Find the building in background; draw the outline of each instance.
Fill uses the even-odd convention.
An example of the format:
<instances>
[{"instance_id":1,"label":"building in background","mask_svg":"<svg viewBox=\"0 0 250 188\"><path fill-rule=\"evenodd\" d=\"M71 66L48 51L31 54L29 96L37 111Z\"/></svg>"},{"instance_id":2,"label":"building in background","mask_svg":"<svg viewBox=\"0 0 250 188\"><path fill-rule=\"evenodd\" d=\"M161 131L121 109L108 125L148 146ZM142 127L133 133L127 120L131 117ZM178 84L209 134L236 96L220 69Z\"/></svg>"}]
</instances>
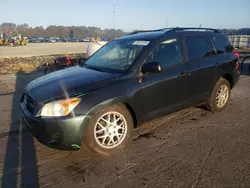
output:
<instances>
[{"instance_id":1,"label":"building in background","mask_svg":"<svg viewBox=\"0 0 250 188\"><path fill-rule=\"evenodd\" d=\"M236 48L250 48L250 35L231 35L233 36L229 36L229 40L232 46Z\"/></svg>"}]
</instances>

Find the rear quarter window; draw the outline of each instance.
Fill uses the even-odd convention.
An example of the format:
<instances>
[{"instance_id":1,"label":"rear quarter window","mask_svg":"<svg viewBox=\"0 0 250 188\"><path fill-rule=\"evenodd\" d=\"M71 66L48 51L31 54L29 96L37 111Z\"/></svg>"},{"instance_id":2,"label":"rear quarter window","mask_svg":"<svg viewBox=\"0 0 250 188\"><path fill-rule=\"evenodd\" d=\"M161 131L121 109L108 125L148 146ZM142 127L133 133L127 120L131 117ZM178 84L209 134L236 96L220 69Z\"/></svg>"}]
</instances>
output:
<instances>
[{"instance_id":1,"label":"rear quarter window","mask_svg":"<svg viewBox=\"0 0 250 188\"><path fill-rule=\"evenodd\" d=\"M212 36L212 39L214 43L217 53L218 54L222 54L226 52L231 52L233 51L233 47L231 45L227 36L225 35L221 35L223 34L219 35Z\"/></svg>"},{"instance_id":2,"label":"rear quarter window","mask_svg":"<svg viewBox=\"0 0 250 188\"><path fill-rule=\"evenodd\" d=\"M213 47L210 41L209 37L203 36L192 37L194 36L190 37L186 37L185 39L187 48L188 58L189 61L198 59L200 58L212 56L214 53Z\"/></svg>"}]
</instances>

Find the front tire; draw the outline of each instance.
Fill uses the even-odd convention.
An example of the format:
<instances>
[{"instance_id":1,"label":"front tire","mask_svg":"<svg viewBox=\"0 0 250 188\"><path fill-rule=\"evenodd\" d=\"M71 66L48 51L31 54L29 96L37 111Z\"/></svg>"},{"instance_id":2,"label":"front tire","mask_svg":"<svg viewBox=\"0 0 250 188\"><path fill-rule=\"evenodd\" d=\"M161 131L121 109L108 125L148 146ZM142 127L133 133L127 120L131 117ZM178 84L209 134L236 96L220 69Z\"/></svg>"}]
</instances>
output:
<instances>
[{"instance_id":1,"label":"front tire","mask_svg":"<svg viewBox=\"0 0 250 188\"><path fill-rule=\"evenodd\" d=\"M93 152L98 154L102 156L107 156L119 153L120 152L125 149L131 139L131 135L133 128L133 121L132 117L130 113L127 109L125 105L121 104L117 104L112 106L100 109L91 117L89 124L85 127L83 137L83 142L86 147Z\"/></svg>"},{"instance_id":2,"label":"front tire","mask_svg":"<svg viewBox=\"0 0 250 188\"><path fill-rule=\"evenodd\" d=\"M226 79L222 78L220 78L217 82L213 89L212 93L209 100L207 101L206 105L207 109L213 112L219 112L223 111L226 107L228 103L230 97L231 89L230 84Z\"/></svg>"}]
</instances>

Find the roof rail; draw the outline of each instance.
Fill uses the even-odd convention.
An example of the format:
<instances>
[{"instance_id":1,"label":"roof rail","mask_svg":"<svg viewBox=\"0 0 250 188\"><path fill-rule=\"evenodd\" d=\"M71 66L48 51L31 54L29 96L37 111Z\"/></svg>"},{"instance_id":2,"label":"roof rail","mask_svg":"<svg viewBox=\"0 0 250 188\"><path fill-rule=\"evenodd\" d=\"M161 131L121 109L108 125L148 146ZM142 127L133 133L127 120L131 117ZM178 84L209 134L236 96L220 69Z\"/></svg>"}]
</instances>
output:
<instances>
[{"instance_id":1,"label":"roof rail","mask_svg":"<svg viewBox=\"0 0 250 188\"><path fill-rule=\"evenodd\" d=\"M166 29L164 27L164 29L150 30L140 30L132 32L127 35L130 35L139 33L148 32L153 32L162 31Z\"/></svg>"},{"instance_id":2,"label":"roof rail","mask_svg":"<svg viewBox=\"0 0 250 188\"><path fill-rule=\"evenodd\" d=\"M187 28L189 27L178 27L174 28L166 28L167 31L165 33L169 32L170 31L181 31L188 30L192 30L201 31L199 30L211 31L217 33L221 33L220 30L211 28L207 28L193 27Z\"/></svg>"},{"instance_id":3,"label":"roof rail","mask_svg":"<svg viewBox=\"0 0 250 188\"><path fill-rule=\"evenodd\" d=\"M137 31L133 31L135 32L128 33L128 35L131 35L143 32L147 32L144 30L139 30Z\"/></svg>"},{"instance_id":4,"label":"roof rail","mask_svg":"<svg viewBox=\"0 0 250 188\"><path fill-rule=\"evenodd\" d=\"M211 31L217 33L221 33L221 31L217 29L209 28L192 27L176 27L174 28L165 28L154 30L140 30L129 33L128 35L137 34L137 33L150 32L165 31L165 34L169 32L175 32L188 30L201 31L199 30Z\"/></svg>"}]
</instances>

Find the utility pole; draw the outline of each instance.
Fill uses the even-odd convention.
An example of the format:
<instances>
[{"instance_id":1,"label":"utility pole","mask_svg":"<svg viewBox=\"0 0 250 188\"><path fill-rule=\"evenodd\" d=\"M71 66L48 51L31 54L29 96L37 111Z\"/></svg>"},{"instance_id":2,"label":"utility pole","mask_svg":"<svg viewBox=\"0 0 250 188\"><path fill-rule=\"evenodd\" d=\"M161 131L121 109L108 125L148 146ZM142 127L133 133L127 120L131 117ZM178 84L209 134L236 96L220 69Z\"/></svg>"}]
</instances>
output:
<instances>
[{"instance_id":1,"label":"utility pole","mask_svg":"<svg viewBox=\"0 0 250 188\"><path fill-rule=\"evenodd\" d=\"M113 29L115 29L115 4L116 6L115 2L116 4L115 0L113 0Z\"/></svg>"},{"instance_id":2,"label":"utility pole","mask_svg":"<svg viewBox=\"0 0 250 188\"><path fill-rule=\"evenodd\" d=\"M166 28L168 28L168 20L166 20Z\"/></svg>"}]
</instances>

